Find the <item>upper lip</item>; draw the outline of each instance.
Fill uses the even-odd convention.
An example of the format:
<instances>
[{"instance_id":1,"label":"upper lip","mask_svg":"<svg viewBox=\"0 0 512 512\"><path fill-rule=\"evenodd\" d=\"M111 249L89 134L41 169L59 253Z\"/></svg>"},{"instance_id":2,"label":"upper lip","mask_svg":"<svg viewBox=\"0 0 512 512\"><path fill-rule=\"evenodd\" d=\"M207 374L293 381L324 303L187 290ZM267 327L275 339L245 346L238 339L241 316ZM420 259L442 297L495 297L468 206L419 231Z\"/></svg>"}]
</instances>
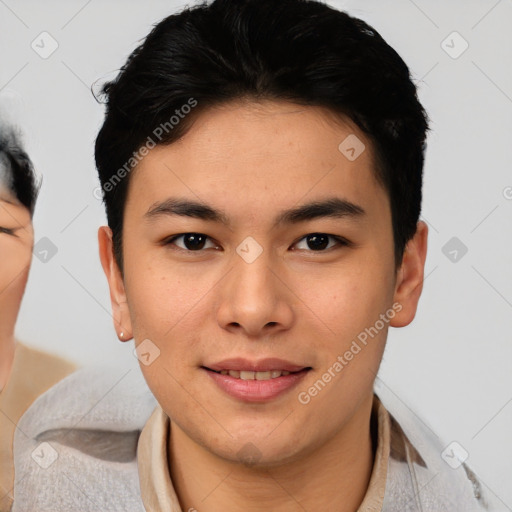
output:
<instances>
[{"instance_id":1,"label":"upper lip","mask_svg":"<svg viewBox=\"0 0 512 512\"><path fill-rule=\"evenodd\" d=\"M244 358L230 358L215 363L204 365L206 368L217 371L225 370L248 371L253 371L258 372L262 371L281 370L292 372L296 372L310 367L304 365L300 365L278 358L267 358L256 361L252 361Z\"/></svg>"}]
</instances>

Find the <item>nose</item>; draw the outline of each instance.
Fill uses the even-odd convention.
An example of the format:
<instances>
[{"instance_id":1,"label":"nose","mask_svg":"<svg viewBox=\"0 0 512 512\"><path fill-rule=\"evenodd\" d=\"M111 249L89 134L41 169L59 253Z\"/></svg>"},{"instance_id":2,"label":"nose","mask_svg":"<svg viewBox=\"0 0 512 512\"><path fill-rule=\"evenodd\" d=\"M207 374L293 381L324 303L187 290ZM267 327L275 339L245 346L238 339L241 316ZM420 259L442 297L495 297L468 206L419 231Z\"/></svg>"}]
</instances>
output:
<instances>
[{"instance_id":1,"label":"nose","mask_svg":"<svg viewBox=\"0 0 512 512\"><path fill-rule=\"evenodd\" d=\"M248 263L241 258L235 257L234 267L228 273L220 283L219 292L220 299L217 308L217 321L222 328L235 333L243 332L247 337L256 338L271 335L290 328L294 320L293 299L293 293L283 277L283 272L276 263L271 262L265 251L255 261Z\"/></svg>"}]
</instances>

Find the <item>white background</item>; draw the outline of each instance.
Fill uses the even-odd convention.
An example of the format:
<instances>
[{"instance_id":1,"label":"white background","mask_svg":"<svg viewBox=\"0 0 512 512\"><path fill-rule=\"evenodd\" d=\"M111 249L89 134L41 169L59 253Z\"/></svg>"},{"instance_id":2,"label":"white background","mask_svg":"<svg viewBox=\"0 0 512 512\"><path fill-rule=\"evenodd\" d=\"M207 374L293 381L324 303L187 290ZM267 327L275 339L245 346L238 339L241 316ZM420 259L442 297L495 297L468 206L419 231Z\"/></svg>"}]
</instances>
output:
<instances>
[{"instance_id":1,"label":"white background","mask_svg":"<svg viewBox=\"0 0 512 512\"><path fill-rule=\"evenodd\" d=\"M423 216L430 228L425 284L418 315L409 327L391 330L380 374L383 383L437 432L445 444L457 440L469 453L468 462L506 510L512 510L512 337L512 54L512 4L511 0L451 1L400 0L386 1L353 0L327 2L369 22L406 61L419 88L420 98L432 119L425 170ZM35 257L17 328L17 336L28 344L64 355L82 365L108 361L135 368L132 343L120 345L113 330L107 285L97 257L96 228L105 221L102 203L92 195L98 184L93 157L94 140L102 121L103 109L93 98L89 88L94 81L111 78L155 22L185 5L174 1L30 1L0 0L0 102L8 102L24 132L28 152L44 180L35 215L36 242L46 236L57 246L58 253L45 264ZM46 30L60 45L52 55L44 60L30 46ZM442 247L455 236L469 249L456 263L443 254ZM455 31L470 45L457 59L446 54L444 45L455 55L465 44Z\"/></svg>"}]
</instances>

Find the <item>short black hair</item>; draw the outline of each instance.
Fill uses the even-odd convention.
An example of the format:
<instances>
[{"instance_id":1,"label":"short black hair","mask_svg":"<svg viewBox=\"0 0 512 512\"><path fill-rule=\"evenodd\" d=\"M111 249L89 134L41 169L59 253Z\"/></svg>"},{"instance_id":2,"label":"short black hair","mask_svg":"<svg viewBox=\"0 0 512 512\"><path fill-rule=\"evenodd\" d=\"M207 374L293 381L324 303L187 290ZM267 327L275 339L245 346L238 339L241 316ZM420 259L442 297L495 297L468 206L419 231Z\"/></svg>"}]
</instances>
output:
<instances>
[{"instance_id":1,"label":"short black hair","mask_svg":"<svg viewBox=\"0 0 512 512\"><path fill-rule=\"evenodd\" d=\"M13 126L4 124L0 122L0 172L6 176L6 183L3 183L7 188L20 203L29 210L31 217L33 217L36 202L39 190L32 162L23 147L20 134Z\"/></svg>"},{"instance_id":2,"label":"short black hair","mask_svg":"<svg viewBox=\"0 0 512 512\"><path fill-rule=\"evenodd\" d=\"M129 181L129 173L138 161L138 150L158 133L158 144L171 144L184 135L203 109L241 98L257 100L283 100L306 105L326 107L343 118L350 118L366 134L374 148L376 177L389 195L393 228L396 269L400 265L406 244L415 233L421 209L423 164L429 118L419 101L407 65L373 28L361 20L314 0L215 0L210 4L204 2L163 19L131 54L115 79L102 87L101 94L106 105L105 121L96 139L95 156L109 224L113 232L115 256L122 272L122 240L123 216ZM195 107L187 116L176 117L192 102Z\"/></svg>"}]
</instances>

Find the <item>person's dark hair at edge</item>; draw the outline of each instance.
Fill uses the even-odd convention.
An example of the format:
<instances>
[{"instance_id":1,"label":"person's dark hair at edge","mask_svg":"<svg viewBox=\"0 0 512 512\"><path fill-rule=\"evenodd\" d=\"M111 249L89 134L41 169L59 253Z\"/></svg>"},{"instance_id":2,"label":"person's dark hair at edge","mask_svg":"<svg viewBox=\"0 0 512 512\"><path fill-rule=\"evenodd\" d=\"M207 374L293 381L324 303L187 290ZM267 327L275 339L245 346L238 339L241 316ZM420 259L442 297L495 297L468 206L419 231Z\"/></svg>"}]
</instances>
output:
<instances>
[{"instance_id":1,"label":"person's dark hair at edge","mask_svg":"<svg viewBox=\"0 0 512 512\"><path fill-rule=\"evenodd\" d=\"M125 164L161 123L168 122L170 117L192 97L199 105L163 137L160 143L168 145L183 136L203 109L240 98L255 99L286 100L305 105L322 106L351 119L372 141L376 156L376 177L390 196L396 268L400 265L407 241L414 235L421 210L423 164L428 117L419 101L406 64L372 27L361 20L316 1L308 0L216 0L210 4L205 2L168 17L157 24L138 48L131 54L115 80L105 84L102 90L106 105L106 118L96 140L95 156L102 187ZM108 223L113 232L115 257L122 272L122 239L123 215L130 174L107 192L103 191Z\"/></svg>"},{"instance_id":2,"label":"person's dark hair at edge","mask_svg":"<svg viewBox=\"0 0 512 512\"><path fill-rule=\"evenodd\" d=\"M29 157L24 149L19 135L13 127L0 124L0 175L5 174L7 178L7 183L3 183L19 202L29 210L31 216L33 216L36 201L38 193L38 185L36 181L33 165Z\"/></svg>"}]
</instances>

